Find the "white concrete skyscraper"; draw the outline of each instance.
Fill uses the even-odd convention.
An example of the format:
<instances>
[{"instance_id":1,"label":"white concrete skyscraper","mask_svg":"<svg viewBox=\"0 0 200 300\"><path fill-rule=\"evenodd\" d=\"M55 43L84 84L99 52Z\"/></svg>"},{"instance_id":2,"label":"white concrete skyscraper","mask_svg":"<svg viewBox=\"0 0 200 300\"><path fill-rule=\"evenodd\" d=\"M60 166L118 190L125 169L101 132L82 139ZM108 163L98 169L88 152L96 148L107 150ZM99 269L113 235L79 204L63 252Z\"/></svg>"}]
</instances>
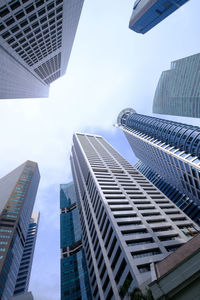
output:
<instances>
[{"instance_id":1,"label":"white concrete skyscraper","mask_svg":"<svg viewBox=\"0 0 200 300\"><path fill-rule=\"evenodd\" d=\"M126 160L100 136L78 133L74 135L71 156L71 164L83 234L83 243L85 250L93 297L95 299L117 300L121 299L120 288L128 282L130 290L137 286L144 287L151 279L151 263L159 261L190 239L183 231L187 232L199 230L196 225L143 175Z\"/></svg>"},{"instance_id":2,"label":"white concrete skyscraper","mask_svg":"<svg viewBox=\"0 0 200 300\"><path fill-rule=\"evenodd\" d=\"M17 98L37 98L48 97L49 87L50 83L65 74L73 44L78 24L84 0L24 0L6 1L0 0L0 58L1 62L0 75L0 99Z\"/></svg>"}]
</instances>

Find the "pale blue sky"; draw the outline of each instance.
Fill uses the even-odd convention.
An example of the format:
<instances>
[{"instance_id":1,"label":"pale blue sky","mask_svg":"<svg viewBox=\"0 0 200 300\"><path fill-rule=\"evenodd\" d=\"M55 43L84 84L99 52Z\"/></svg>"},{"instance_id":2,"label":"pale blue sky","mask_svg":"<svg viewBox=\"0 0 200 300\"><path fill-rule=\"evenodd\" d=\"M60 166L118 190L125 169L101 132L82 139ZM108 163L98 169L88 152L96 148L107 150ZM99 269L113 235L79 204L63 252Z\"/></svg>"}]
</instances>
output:
<instances>
[{"instance_id":1,"label":"pale blue sky","mask_svg":"<svg viewBox=\"0 0 200 300\"><path fill-rule=\"evenodd\" d=\"M200 0L191 0L145 35L140 35L128 29L128 25L134 1L126 0L86 0L83 9L77 33L66 75L52 84L49 99L17 100L8 100L0 102L0 136L1 144L0 151L1 163L0 176L4 175L28 159L38 162L41 175L41 180L35 207L41 211L40 225L33 266L30 287L36 300L58 300L60 296L60 279L59 268L60 260L59 237L59 184L67 182L71 177L69 158L72 134L76 131L101 134L129 160L134 163L135 159L121 131L112 126L120 110L126 107L134 107L138 113L151 114L153 96L161 72L169 68L171 61L187 56L198 53L200 48L199 30L200 26L199 14L200 10ZM199 125L199 119L182 118L183 122Z\"/></svg>"}]
</instances>

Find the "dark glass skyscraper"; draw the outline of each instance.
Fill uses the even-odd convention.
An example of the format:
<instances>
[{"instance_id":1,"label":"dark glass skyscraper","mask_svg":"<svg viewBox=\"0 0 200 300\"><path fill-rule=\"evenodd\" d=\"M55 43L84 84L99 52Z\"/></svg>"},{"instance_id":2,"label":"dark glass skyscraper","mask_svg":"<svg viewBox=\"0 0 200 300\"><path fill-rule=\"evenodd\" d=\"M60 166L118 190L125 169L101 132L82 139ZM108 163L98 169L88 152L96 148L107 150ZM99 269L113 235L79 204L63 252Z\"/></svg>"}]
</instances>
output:
<instances>
[{"instance_id":1,"label":"dark glass skyscraper","mask_svg":"<svg viewBox=\"0 0 200 300\"><path fill-rule=\"evenodd\" d=\"M3 300L9 300L13 295L18 274L27 236L30 220L35 199L40 178L38 167L36 163L31 161L28 161L23 164L4 177L0 179L0 192L1 196L0 207L0 239L1 243L0 252L0 298Z\"/></svg>"},{"instance_id":2,"label":"dark glass skyscraper","mask_svg":"<svg viewBox=\"0 0 200 300\"><path fill-rule=\"evenodd\" d=\"M30 220L27 236L26 237L24 249L17 278L15 288L14 295L22 295L22 294L27 292L28 290L29 283L33 258L38 229L39 221L39 213L33 213Z\"/></svg>"},{"instance_id":3,"label":"dark glass skyscraper","mask_svg":"<svg viewBox=\"0 0 200 300\"><path fill-rule=\"evenodd\" d=\"M191 199L184 194L180 192L177 188L170 184L162 177L160 175L140 161L138 161L135 166L135 168L141 172L146 177L162 192L172 201L183 211L194 221L199 225L200 225L200 203L199 205L197 204Z\"/></svg>"},{"instance_id":4,"label":"dark glass skyscraper","mask_svg":"<svg viewBox=\"0 0 200 300\"><path fill-rule=\"evenodd\" d=\"M64 300L78 300L76 299L88 300L92 299L91 296L89 279L85 256L85 252L83 248L82 241L82 231L80 221L79 214L76 202L76 196L73 182L66 184L62 184L60 187L60 207L61 211L60 218L61 248L61 299Z\"/></svg>"},{"instance_id":5,"label":"dark glass skyscraper","mask_svg":"<svg viewBox=\"0 0 200 300\"><path fill-rule=\"evenodd\" d=\"M134 4L133 10L129 25L129 28L135 31L136 32L141 33L143 34L147 32L175 11L184 4L190 0L136 0Z\"/></svg>"},{"instance_id":6,"label":"dark glass skyscraper","mask_svg":"<svg viewBox=\"0 0 200 300\"><path fill-rule=\"evenodd\" d=\"M163 114L181 116L193 117L200 118L200 71L199 73L200 65L200 53L177 60L171 63L171 69L163 72L162 73L157 86L154 98L153 105L153 112L159 114Z\"/></svg>"},{"instance_id":7,"label":"dark glass skyscraper","mask_svg":"<svg viewBox=\"0 0 200 300\"><path fill-rule=\"evenodd\" d=\"M194 200L199 206L200 202L200 127L189 125L139 114L137 114L133 109L125 109L120 114L117 121L119 126L124 132L135 154L144 164L148 166L161 176L167 180L167 182L176 187L181 193L186 194L189 198Z\"/></svg>"},{"instance_id":8,"label":"dark glass skyscraper","mask_svg":"<svg viewBox=\"0 0 200 300\"><path fill-rule=\"evenodd\" d=\"M49 87L50 83L65 74L76 32L84 0L34 0L17 0L15 1L0 1L0 58L1 62L0 75L0 99L17 98L37 98L48 97Z\"/></svg>"}]
</instances>

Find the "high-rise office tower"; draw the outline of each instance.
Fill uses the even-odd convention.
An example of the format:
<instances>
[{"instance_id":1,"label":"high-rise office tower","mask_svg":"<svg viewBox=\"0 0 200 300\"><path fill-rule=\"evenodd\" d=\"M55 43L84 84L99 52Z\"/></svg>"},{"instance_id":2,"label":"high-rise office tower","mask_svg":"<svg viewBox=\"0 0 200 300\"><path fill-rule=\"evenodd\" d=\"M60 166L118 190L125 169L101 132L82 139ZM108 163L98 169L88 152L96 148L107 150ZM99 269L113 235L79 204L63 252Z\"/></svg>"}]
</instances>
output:
<instances>
[{"instance_id":1,"label":"high-rise office tower","mask_svg":"<svg viewBox=\"0 0 200 300\"><path fill-rule=\"evenodd\" d=\"M61 184L60 189L60 210L61 208L60 221L61 245L61 300L71 300L84 299L90 300L92 299L87 267L86 263L85 252L83 248L82 241L82 233L80 221L79 214L76 202L76 198L73 181L67 184Z\"/></svg>"},{"instance_id":2,"label":"high-rise office tower","mask_svg":"<svg viewBox=\"0 0 200 300\"><path fill-rule=\"evenodd\" d=\"M135 31L136 32L141 33L143 34L147 32L175 11L184 4L190 0L136 0L134 4L133 10L129 25L129 28Z\"/></svg>"},{"instance_id":3,"label":"high-rise office tower","mask_svg":"<svg viewBox=\"0 0 200 300\"><path fill-rule=\"evenodd\" d=\"M84 0L53 0L49 1L45 0L17 0L15 1L0 1L0 58L1 62L0 75L0 99L17 98L37 98L48 97L49 84L64 74L66 70L71 51L79 20Z\"/></svg>"},{"instance_id":4,"label":"high-rise office tower","mask_svg":"<svg viewBox=\"0 0 200 300\"><path fill-rule=\"evenodd\" d=\"M171 69L163 72L162 73L157 86L154 98L153 105L153 111L154 113L171 115L193 117L200 118L200 76L199 72L200 64L200 52L198 54L183 58L175 61L171 63Z\"/></svg>"},{"instance_id":5,"label":"high-rise office tower","mask_svg":"<svg viewBox=\"0 0 200 300\"><path fill-rule=\"evenodd\" d=\"M31 161L27 161L7 175L0 179L0 240L1 245L0 250L0 298L3 300L9 300L13 295L23 253L30 220L40 178L38 167L36 163Z\"/></svg>"},{"instance_id":6,"label":"high-rise office tower","mask_svg":"<svg viewBox=\"0 0 200 300\"><path fill-rule=\"evenodd\" d=\"M187 195L191 199L195 201L199 206L200 202L200 127L189 125L139 114L137 114L133 109L125 109L119 114L117 122L119 127L123 130L135 154L144 164L148 166L174 186L182 193Z\"/></svg>"},{"instance_id":7,"label":"high-rise office tower","mask_svg":"<svg viewBox=\"0 0 200 300\"><path fill-rule=\"evenodd\" d=\"M119 300L124 295L120 288L128 284L130 289L138 286L142 286L151 279L151 263L159 261L185 242L188 238L181 230L195 231L195 224L143 175L128 162L100 136L78 133L74 135L71 156L71 163L73 176L83 233L83 239L93 296L94 299Z\"/></svg>"},{"instance_id":8,"label":"high-rise office tower","mask_svg":"<svg viewBox=\"0 0 200 300\"><path fill-rule=\"evenodd\" d=\"M28 232L26 237L25 244L19 270L18 273L15 288L14 295L22 295L22 294L27 292L28 290L29 283L33 258L38 229L39 221L39 212L32 214L29 225Z\"/></svg>"},{"instance_id":9,"label":"high-rise office tower","mask_svg":"<svg viewBox=\"0 0 200 300\"><path fill-rule=\"evenodd\" d=\"M153 170L140 161L138 161L135 165L134 167L136 168L146 177L162 192L171 200L194 221L199 225L200 225L200 203L199 205L194 201L184 194L180 192L177 188L167 182L166 180Z\"/></svg>"}]
</instances>

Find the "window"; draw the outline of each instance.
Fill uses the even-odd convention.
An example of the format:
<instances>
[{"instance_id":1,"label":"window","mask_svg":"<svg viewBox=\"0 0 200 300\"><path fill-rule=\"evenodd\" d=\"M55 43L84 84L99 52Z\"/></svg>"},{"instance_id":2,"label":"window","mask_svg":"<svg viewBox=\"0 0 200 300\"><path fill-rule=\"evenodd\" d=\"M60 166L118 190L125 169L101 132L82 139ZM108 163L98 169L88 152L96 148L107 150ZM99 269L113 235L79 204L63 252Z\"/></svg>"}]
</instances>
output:
<instances>
[{"instance_id":1,"label":"window","mask_svg":"<svg viewBox=\"0 0 200 300\"><path fill-rule=\"evenodd\" d=\"M116 283L118 283L119 282L122 275L127 265L125 260L123 257L123 259L118 270L116 275L115 278Z\"/></svg>"}]
</instances>

